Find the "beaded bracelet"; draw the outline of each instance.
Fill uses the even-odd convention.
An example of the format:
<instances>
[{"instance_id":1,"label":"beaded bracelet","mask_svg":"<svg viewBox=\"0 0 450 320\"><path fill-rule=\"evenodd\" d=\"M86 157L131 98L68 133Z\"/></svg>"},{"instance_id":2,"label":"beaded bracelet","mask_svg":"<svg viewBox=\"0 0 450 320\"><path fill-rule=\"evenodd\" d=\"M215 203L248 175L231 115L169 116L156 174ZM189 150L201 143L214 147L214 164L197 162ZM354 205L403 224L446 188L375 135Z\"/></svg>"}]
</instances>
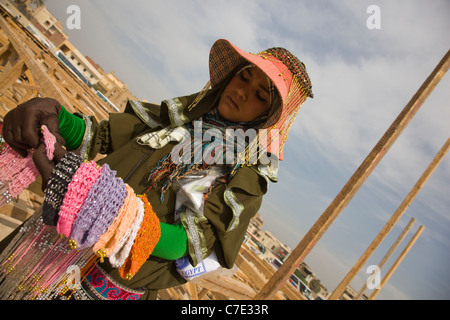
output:
<instances>
[{"instance_id":1,"label":"beaded bracelet","mask_svg":"<svg viewBox=\"0 0 450 320\"><path fill-rule=\"evenodd\" d=\"M144 218L130 252L125 262L119 269L119 274L123 279L130 280L134 276L149 257L159 240L161 234L160 223L158 218L147 198L144 194L137 196L144 202L145 210Z\"/></svg>"},{"instance_id":2,"label":"beaded bracelet","mask_svg":"<svg viewBox=\"0 0 450 320\"><path fill-rule=\"evenodd\" d=\"M81 157L72 152L68 152L55 167L49 180L45 192L42 217L44 224L56 226L58 218L58 213L64 197L67 191L67 188L72 178L72 177L83 161Z\"/></svg>"},{"instance_id":3,"label":"beaded bracelet","mask_svg":"<svg viewBox=\"0 0 450 320\"><path fill-rule=\"evenodd\" d=\"M130 227L137 213L138 207L138 199L130 186L126 184L127 195L119 212L105 233L101 235L99 239L93 247L93 251L100 256L101 263L105 257L109 257L119 243L119 241Z\"/></svg>"},{"instance_id":4,"label":"beaded bracelet","mask_svg":"<svg viewBox=\"0 0 450 320\"><path fill-rule=\"evenodd\" d=\"M122 238L120 238L119 242L109 257L109 261L112 267L117 268L123 265L130 252L142 222L144 218L145 210L144 203L140 198L136 197L137 201L137 213L130 227Z\"/></svg>"},{"instance_id":5,"label":"beaded bracelet","mask_svg":"<svg viewBox=\"0 0 450 320\"><path fill-rule=\"evenodd\" d=\"M80 249L88 247L92 245L97 241L99 236L103 233L118 213L118 211L126 195L126 189L122 180L115 177L115 171L112 171L108 165L104 164L101 174L90 190L87 197L74 222L72 230L70 244L73 249Z\"/></svg>"},{"instance_id":6,"label":"beaded bracelet","mask_svg":"<svg viewBox=\"0 0 450 320\"><path fill-rule=\"evenodd\" d=\"M99 166L93 161L90 162L84 161L74 175L68 186L66 195L60 208L59 217L56 228L57 232L67 237L69 237L76 217L80 210L91 188L100 175L103 167Z\"/></svg>"}]
</instances>

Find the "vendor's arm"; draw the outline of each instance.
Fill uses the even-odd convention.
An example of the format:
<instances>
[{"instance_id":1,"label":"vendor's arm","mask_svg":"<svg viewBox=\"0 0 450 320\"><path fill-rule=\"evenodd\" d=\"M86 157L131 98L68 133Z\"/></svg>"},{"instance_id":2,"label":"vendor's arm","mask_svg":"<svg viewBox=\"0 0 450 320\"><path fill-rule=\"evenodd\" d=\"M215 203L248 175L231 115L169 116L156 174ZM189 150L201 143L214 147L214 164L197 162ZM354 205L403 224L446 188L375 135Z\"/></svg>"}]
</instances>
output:
<instances>
[{"instance_id":1,"label":"vendor's arm","mask_svg":"<svg viewBox=\"0 0 450 320\"><path fill-rule=\"evenodd\" d=\"M161 258L169 260L175 260L184 256L188 253L187 248L187 235L185 230L182 224L173 225L164 223L160 223L161 227L161 235L159 240L157 244L152 253L152 255Z\"/></svg>"},{"instance_id":2,"label":"vendor's arm","mask_svg":"<svg viewBox=\"0 0 450 320\"><path fill-rule=\"evenodd\" d=\"M159 128L163 125L164 119L158 119L160 106L158 105L136 101L128 101L123 113L110 113L108 119L102 119L99 123L93 115L84 115L80 113L71 114L70 117L76 117L83 120L85 124L85 130L82 139L78 139L77 143L83 157L87 159L93 159L99 154L109 154L120 148L132 140L132 139L146 131L153 130Z\"/></svg>"}]
</instances>

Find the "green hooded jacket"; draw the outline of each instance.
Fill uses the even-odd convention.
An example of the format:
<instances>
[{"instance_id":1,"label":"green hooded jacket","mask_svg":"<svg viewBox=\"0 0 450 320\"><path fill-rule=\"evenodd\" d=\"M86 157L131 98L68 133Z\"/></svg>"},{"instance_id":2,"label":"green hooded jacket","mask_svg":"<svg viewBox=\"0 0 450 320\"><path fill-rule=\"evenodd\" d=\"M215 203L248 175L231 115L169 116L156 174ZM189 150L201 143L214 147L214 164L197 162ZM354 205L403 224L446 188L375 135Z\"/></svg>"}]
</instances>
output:
<instances>
[{"instance_id":1,"label":"green hooded jacket","mask_svg":"<svg viewBox=\"0 0 450 320\"><path fill-rule=\"evenodd\" d=\"M213 89L208 92L191 111L188 107L195 100L197 94L164 101L159 105L138 101L129 101L123 113L111 113L108 120L97 122L94 117L77 114L85 119L88 129L81 148L86 159L94 159L100 164L106 163L139 194L145 193L161 222L173 224L176 198L173 186L164 193L164 202L160 200L161 187L149 189L148 177L150 172L165 155L169 154L176 143L172 142L159 149L152 149L148 146L137 143L136 139L146 133L156 131L169 126L174 128L197 119L211 110L215 103L218 95ZM200 241L202 257L206 258L214 250L221 265L226 268L232 267L238 254L251 218L257 213L261 205L263 196L267 191L269 181L276 181L276 168L266 165L257 164L252 166L240 166L228 182L219 184L211 190L203 210L204 216L195 220L195 228L189 227L182 215L181 220L188 235L188 243L189 257L193 265L197 264L193 240L190 234L196 232ZM151 256L131 280L124 280L119 275L118 270L111 268L106 260L104 267L118 282L132 289L145 288L147 293L141 299L155 298L157 290L182 284L187 281L176 272L175 261L166 260Z\"/></svg>"}]
</instances>

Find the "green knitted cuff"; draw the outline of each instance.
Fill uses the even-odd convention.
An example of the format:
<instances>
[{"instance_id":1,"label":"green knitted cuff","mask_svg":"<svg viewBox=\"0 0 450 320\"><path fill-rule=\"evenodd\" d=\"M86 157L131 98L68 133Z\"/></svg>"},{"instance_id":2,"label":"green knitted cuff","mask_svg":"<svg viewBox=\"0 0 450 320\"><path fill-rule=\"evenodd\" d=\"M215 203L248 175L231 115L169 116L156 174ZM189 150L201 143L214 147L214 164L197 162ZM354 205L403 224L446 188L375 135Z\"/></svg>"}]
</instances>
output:
<instances>
[{"instance_id":1,"label":"green knitted cuff","mask_svg":"<svg viewBox=\"0 0 450 320\"><path fill-rule=\"evenodd\" d=\"M74 115L69 112L61 105L61 110L58 116L59 123L59 127L61 135L66 141L66 145L65 145L68 150L72 150L76 149L81 145L85 131L86 127L84 120Z\"/></svg>"},{"instance_id":2,"label":"green knitted cuff","mask_svg":"<svg viewBox=\"0 0 450 320\"><path fill-rule=\"evenodd\" d=\"M187 235L185 230L181 223L176 225L161 223L161 236L157 244L152 253L152 255L161 258L169 260L175 260L184 256L188 253L187 246Z\"/></svg>"}]
</instances>

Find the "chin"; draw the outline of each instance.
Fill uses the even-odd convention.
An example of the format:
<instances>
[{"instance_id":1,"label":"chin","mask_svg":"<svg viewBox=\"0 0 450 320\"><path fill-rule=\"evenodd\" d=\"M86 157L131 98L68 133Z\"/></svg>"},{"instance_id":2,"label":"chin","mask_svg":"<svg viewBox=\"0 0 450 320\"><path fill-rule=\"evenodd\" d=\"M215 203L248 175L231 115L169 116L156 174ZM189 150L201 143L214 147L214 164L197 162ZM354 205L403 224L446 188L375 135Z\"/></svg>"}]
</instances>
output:
<instances>
[{"instance_id":1,"label":"chin","mask_svg":"<svg viewBox=\"0 0 450 320\"><path fill-rule=\"evenodd\" d=\"M237 123L241 122L238 118L236 114L232 111L226 108L224 109L219 106L218 109L218 113L222 119L223 119L230 122Z\"/></svg>"},{"instance_id":2,"label":"chin","mask_svg":"<svg viewBox=\"0 0 450 320\"><path fill-rule=\"evenodd\" d=\"M228 121L231 121L227 118L230 118L227 116L229 116L226 111L224 112L222 108L219 106L217 110L218 110L218 113L220 117Z\"/></svg>"}]
</instances>

